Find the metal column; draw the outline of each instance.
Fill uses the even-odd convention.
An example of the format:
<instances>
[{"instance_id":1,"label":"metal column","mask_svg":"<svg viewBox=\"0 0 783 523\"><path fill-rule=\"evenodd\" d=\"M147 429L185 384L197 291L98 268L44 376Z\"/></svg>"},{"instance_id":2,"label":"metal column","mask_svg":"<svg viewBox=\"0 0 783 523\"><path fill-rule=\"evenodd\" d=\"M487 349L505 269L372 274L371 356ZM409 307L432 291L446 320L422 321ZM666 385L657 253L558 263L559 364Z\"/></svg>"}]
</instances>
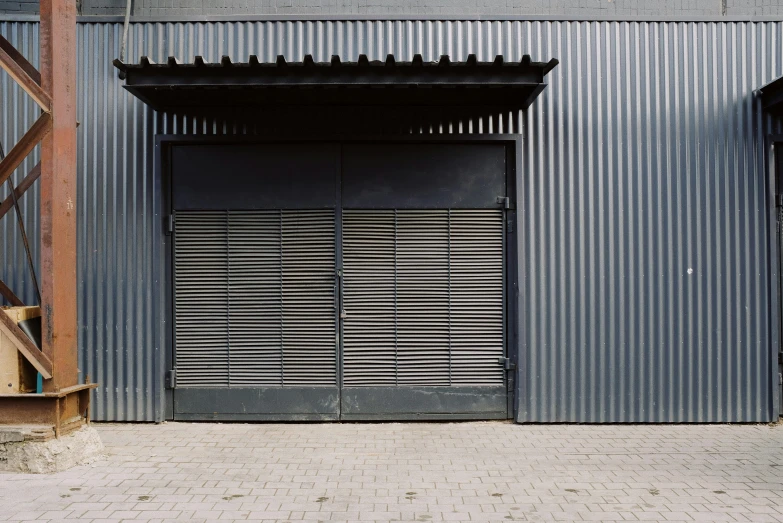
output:
<instances>
[{"instance_id":1,"label":"metal column","mask_svg":"<svg viewBox=\"0 0 783 523\"><path fill-rule=\"evenodd\" d=\"M42 0L40 5L41 87L51 95L52 130L42 139L41 154L41 237L42 335L43 351L53 362L53 378L44 383L44 392L52 392L78 384L77 357L76 231L76 4L71 0Z\"/></svg>"},{"instance_id":2,"label":"metal column","mask_svg":"<svg viewBox=\"0 0 783 523\"><path fill-rule=\"evenodd\" d=\"M38 424L51 427L57 437L89 421L89 389L96 385L78 383L78 344L76 266L76 189L76 4L71 0L42 0L40 7L40 74L16 49L0 36L0 64L43 109L40 118L0 163L0 182L4 182L40 140L41 145L40 179L41 283L42 346L39 350L5 313L0 313L0 330L13 342L19 352L43 375L43 392L39 394L0 394L0 424ZM37 166L25 180L30 182L11 191L22 191L38 177Z\"/></svg>"}]
</instances>

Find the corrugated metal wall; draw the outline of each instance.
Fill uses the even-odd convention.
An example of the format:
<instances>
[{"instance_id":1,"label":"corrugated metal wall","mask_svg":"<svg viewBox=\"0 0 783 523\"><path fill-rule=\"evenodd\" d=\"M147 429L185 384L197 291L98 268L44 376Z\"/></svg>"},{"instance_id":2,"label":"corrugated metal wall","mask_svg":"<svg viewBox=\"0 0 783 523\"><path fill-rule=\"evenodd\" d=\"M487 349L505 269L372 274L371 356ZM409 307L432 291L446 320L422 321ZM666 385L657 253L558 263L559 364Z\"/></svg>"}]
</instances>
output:
<instances>
[{"instance_id":1,"label":"corrugated metal wall","mask_svg":"<svg viewBox=\"0 0 783 523\"><path fill-rule=\"evenodd\" d=\"M0 141L6 154L38 118L40 112L37 106L15 82L0 68ZM18 231L18 225L15 214L12 209L0 222L0 278L10 286L15 293L27 303L33 303L36 298L29 274L24 247ZM7 38L37 67L39 42L37 30L31 24L11 24L0 22L0 33ZM19 201L34 257L37 264L39 243L38 228L38 185L36 182ZM37 146L17 171L14 181L18 183L40 159ZM4 200L9 194L6 184L1 184L0 195Z\"/></svg>"},{"instance_id":2,"label":"corrugated metal wall","mask_svg":"<svg viewBox=\"0 0 783 523\"><path fill-rule=\"evenodd\" d=\"M484 61L501 52L510 61L529 53L535 61L558 57L561 63L547 78L549 86L527 114L423 121L402 130L413 132L524 132L525 138L521 194L522 316L519 413L520 421L767 421L772 417L772 392L769 227L763 149L764 136L776 126L762 114L751 91L783 73L783 23L655 23L507 21L503 22L277 22L171 23L131 24L128 59L204 56L214 62L224 54L239 62L252 53L271 61L278 53L297 61L307 52L324 61L334 54L353 61L361 52L376 60L391 52L405 60L420 52L427 61L445 53L459 61L474 52ZM80 295L82 370L101 384L94 399L97 420L162 420L165 334L162 236L159 183L153 178L153 136L158 132L207 134L245 132L246 126L155 114L123 91L110 62L119 55L121 24L78 24L79 47ZM8 149L35 118L35 107L0 73L0 137ZM11 216L2 221L2 277L29 300L33 297ZM36 24L0 22L0 32L34 58L38 45ZM36 192L23 199L29 228L36 229Z\"/></svg>"},{"instance_id":3,"label":"corrugated metal wall","mask_svg":"<svg viewBox=\"0 0 783 523\"><path fill-rule=\"evenodd\" d=\"M781 24L613 24L580 26L562 38L545 38L549 52L568 64L553 80L549 94L528 118L524 226L527 249L523 306L527 306L523 348L526 363L519 419L541 421L749 421L770 419L772 414L769 217L763 143L770 121L762 117L751 91L783 72Z\"/></svg>"}]
</instances>

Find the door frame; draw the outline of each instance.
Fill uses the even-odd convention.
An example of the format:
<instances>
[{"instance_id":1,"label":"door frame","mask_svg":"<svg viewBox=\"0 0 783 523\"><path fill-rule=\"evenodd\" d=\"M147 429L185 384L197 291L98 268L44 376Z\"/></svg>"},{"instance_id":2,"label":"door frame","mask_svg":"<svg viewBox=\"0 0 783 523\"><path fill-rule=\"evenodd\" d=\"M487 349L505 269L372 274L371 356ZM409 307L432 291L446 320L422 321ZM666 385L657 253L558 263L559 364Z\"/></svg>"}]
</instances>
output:
<instances>
[{"instance_id":1,"label":"door frame","mask_svg":"<svg viewBox=\"0 0 783 523\"><path fill-rule=\"evenodd\" d=\"M771 134L767 136L764 159L766 167L767 197L769 213L769 263L771 278L769 293L770 310L769 319L770 326L771 392L772 419L783 415L783 366L782 360L783 356L783 331L781 327L783 320L783 279L780 274L781 264L783 260L783 230L779 232L778 227L783 228L783 223L778 223L779 216L783 216L783 172L783 134Z\"/></svg>"},{"instance_id":2,"label":"door frame","mask_svg":"<svg viewBox=\"0 0 783 523\"><path fill-rule=\"evenodd\" d=\"M317 143L345 143L408 144L427 143L466 144L489 143L506 145L506 191L511 203L505 214L505 279L503 288L505 310L504 319L505 351L511 367L506 373L507 395L507 419L515 419L524 393L520 380L524 373L520 333L524 327L524 290L521 278L523 258L521 254L523 239L521 216L518 206L522 201L520 177L522 172L522 136L517 134L376 136L332 135L269 137L265 136L239 135L206 136L199 135L156 134L155 139L154 162L154 182L161 192L161 251L164 268L161 280L163 318L169 322L164 331L164 366L161 370L160 385L164 393L164 420L174 420L174 390L175 378L173 374L175 349L174 322L174 250L171 230L173 211L172 190L171 151L174 146L191 145L275 144L292 143L308 144ZM343 362L342 321L338 321L339 339L337 368L338 390L342 391L342 366ZM335 226L336 238L341 238L341 223L342 209L335 208ZM337 269L342 270L342 252L335 251L335 255L340 265ZM439 419L461 419L460 414L453 417L445 416ZM342 190L338 179L337 192ZM338 178L342 168L338 164ZM342 288L338 297L342 300Z\"/></svg>"}]
</instances>

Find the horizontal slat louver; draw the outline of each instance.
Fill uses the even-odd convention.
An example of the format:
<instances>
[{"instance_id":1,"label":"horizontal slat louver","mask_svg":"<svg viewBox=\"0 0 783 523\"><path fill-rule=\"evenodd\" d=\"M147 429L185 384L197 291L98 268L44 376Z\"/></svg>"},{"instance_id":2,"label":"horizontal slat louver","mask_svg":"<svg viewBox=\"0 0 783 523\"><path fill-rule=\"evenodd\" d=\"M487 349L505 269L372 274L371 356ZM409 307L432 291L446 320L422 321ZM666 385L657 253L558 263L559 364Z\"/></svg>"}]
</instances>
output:
<instances>
[{"instance_id":1,"label":"horizontal slat louver","mask_svg":"<svg viewBox=\"0 0 783 523\"><path fill-rule=\"evenodd\" d=\"M177 212L175 237L176 347L177 387L264 387L287 386L334 386L336 382L336 334L334 296L334 211L273 211Z\"/></svg>"},{"instance_id":2,"label":"horizontal slat louver","mask_svg":"<svg viewBox=\"0 0 783 523\"><path fill-rule=\"evenodd\" d=\"M334 287L335 283L335 246L334 211L282 211L282 236L283 356L283 373L284 385L309 386L334 386L336 382L336 319Z\"/></svg>"},{"instance_id":3,"label":"horizontal slat louver","mask_svg":"<svg viewBox=\"0 0 783 523\"><path fill-rule=\"evenodd\" d=\"M344 260L344 303L347 314L344 326L344 381L347 386L442 386L497 386L503 384L503 368L497 361L503 354L503 215L501 210L399 211L345 211L343 216Z\"/></svg>"},{"instance_id":4,"label":"horizontal slat louver","mask_svg":"<svg viewBox=\"0 0 783 523\"><path fill-rule=\"evenodd\" d=\"M395 211L345 211L343 215L344 291L344 309L349 312L344 322L344 373L343 380L346 386L379 385L396 386L395 293Z\"/></svg>"},{"instance_id":5,"label":"horizontal slat louver","mask_svg":"<svg viewBox=\"0 0 783 523\"><path fill-rule=\"evenodd\" d=\"M397 333L398 385L449 385L449 352L448 211L397 211Z\"/></svg>"},{"instance_id":6,"label":"horizontal slat louver","mask_svg":"<svg viewBox=\"0 0 783 523\"><path fill-rule=\"evenodd\" d=\"M230 313L230 386L282 386L282 314L281 233L280 211L267 211L245 212L234 211L229 214L229 291Z\"/></svg>"},{"instance_id":7,"label":"horizontal slat louver","mask_svg":"<svg viewBox=\"0 0 783 523\"><path fill-rule=\"evenodd\" d=\"M228 330L228 277L227 254L228 249L227 216L225 212L190 212L176 214L175 254L176 360L178 386L224 387L229 385Z\"/></svg>"},{"instance_id":8,"label":"horizontal slat louver","mask_svg":"<svg viewBox=\"0 0 783 523\"><path fill-rule=\"evenodd\" d=\"M502 212L494 210L453 210L450 214L451 360L451 381L453 385L476 386L503 385L503 368L498 365L498 359L503 356L503 224Z\"/></svg>"}]
</instances>

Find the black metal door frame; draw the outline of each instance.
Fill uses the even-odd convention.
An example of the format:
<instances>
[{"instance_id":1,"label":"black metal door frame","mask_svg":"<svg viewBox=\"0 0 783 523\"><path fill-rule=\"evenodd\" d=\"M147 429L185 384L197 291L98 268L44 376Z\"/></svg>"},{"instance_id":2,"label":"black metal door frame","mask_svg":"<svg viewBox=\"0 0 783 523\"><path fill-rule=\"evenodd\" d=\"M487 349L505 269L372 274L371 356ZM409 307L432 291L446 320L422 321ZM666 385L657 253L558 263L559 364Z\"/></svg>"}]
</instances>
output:
<instances>
[{"instance_id":1,"label":"black metal door frame","mask_svg":"<svg viewBox=\"0 0 783 523\"><path fill-rule=\"evenodd\" d=\"M343 215L342 192L342 146L340 142L336 162L337 162L336 175L335 238L335 285L336 355L336 375L339 405L342 405L343 387L343 322L342 313L344 305L343 300L344 291L343 284Z\"/></svg>"},{"instance_id":2,"label":"black metal door frame","mask_svg":"<svg viewBox=\"0 0 783 523\"><path fill-rule=\"evenodd\" d=\"M233 136L193 136L160 134L155 136L155 179L161 188L163 255L166 261L164 279L161 283L164 290L165 316L169 321L169 328L165 329L165 368L161 379L165 404L165 419L174 420L174 389L176 377L174 372L175 352L173 241L171 234L173 206L172 199L171 150L174 145L223 145L257 143L268 144L334 143L380 143L385 144L408 143L503 143L506 147L506 189L510 204L504 211L505 229L503 237L504 254L503 261L504 283L503 288L504 310L503 314L504 334L504 352L508 362L505 375L507 398L507 419L515 418L523 389L519 384L523 360L520 356L521 345L519 335L524 317L520 297L520 218L516 207L521 198L518 179L521 169L521 135L505 134L479 135L430 135L391 137L387 136L300 136L273 138L243 135ZM335 226L336 304L337 377L338 393L342 397L343 383L343 321L341 317L343 292L342 271L343 264L342 233L341 165L337 167L337 204L335 208ZM460 416L444 416L440 419L465 419Z\"/></svg>"},{"instance_id":3,"label":"black metal door frame","mask_svg":"<svg viewBox=\"0 0 783 523\"><path fill-rule=\"evenodd\" d=\"M770 293L770 305L771 357L772 361L771 370L773 417L783 415L783 330L781 326L783 322L783 279L779 273L783 265L783 135L770 135L767 140L766 149L767 179L770 216L770 257L769 261L772 277Z\"/></svg>"}]
</instances>

